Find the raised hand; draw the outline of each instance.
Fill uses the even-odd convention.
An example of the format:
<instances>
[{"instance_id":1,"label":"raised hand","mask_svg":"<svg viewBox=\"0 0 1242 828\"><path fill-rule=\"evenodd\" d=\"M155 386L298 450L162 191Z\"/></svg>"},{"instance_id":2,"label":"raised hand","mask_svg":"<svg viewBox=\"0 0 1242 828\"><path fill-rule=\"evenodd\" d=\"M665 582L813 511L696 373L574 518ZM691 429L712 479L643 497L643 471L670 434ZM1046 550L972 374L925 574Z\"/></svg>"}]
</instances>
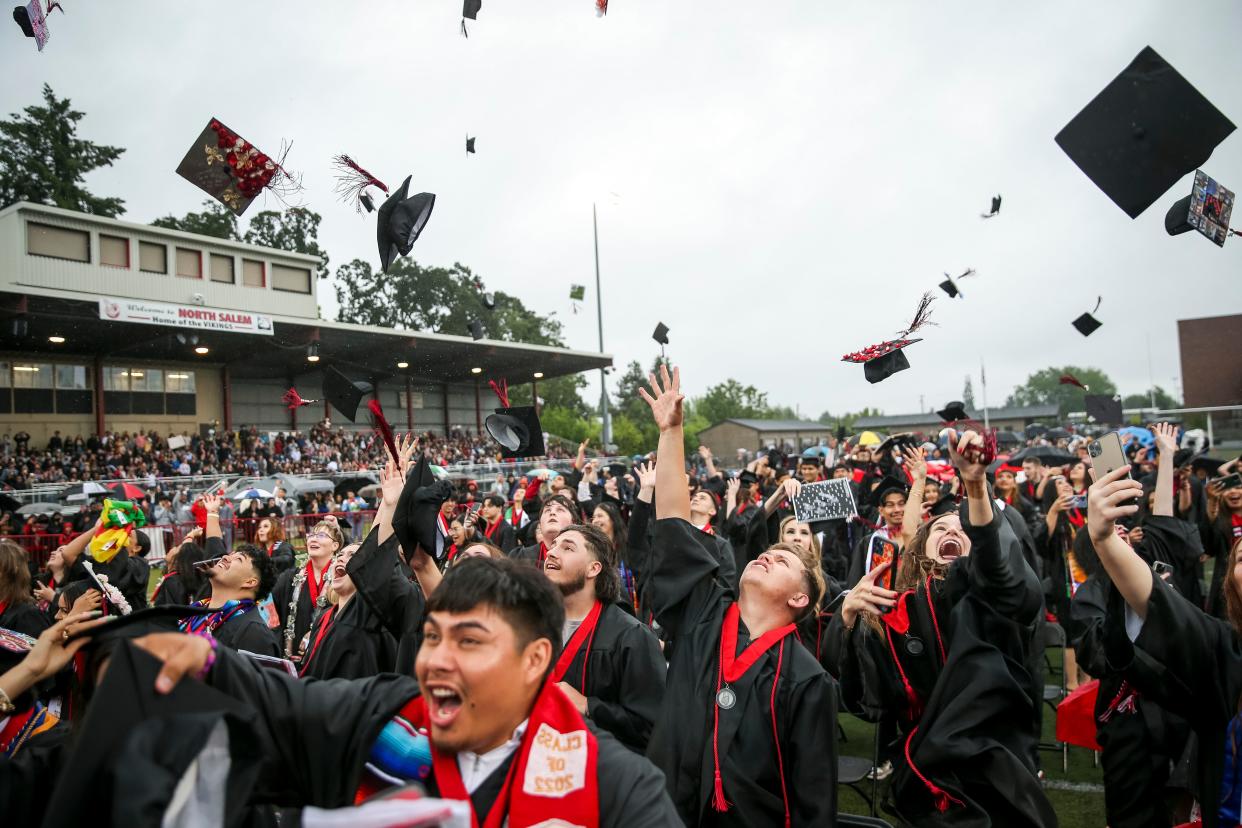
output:
<instances>
[{"instance_id":1,"label":"raised hand","mask_svg":"<svg viewBox=\"0 0 1242 828\"><path fill-rule=\"evenodd\" d=\"M1155 437L1156 445L1160 455L1170 457L1177 451L1177 428L1173 424L1160 422L1153 425L1151 429Z\"/></svg>"},{"instance_id":2,"label":"raised hand","mask_svg":"<svg viewBox=\"0 0 1242 828\"><path fill-rule=\"evenodd\" d=\"M102 594L97 589L89 589L75 600L70 610L70 615L83 615L100 608L102 600Z\"/></svg>"},{"instance_id":3,"label":"raised hand","mask_svg":"<svg viewBox=\"0 0 1242 828\"><path fill-rule=\"evenodd\" d=\"M408 469L410 460L416 448L417 443L417 439L415 435L411 433L407 433L398 438L396 445L398 456L395 460L399 471L403 472Z\"/></svg>"},{"instance_id":4,"label":"raised hand","mask_svg":"<svg viewBox=\"0 0 1242 828\"><path fill-rule=\"evenodd\" d=\"M736 507L738 494L741 487L741 483L737 476L729 479L726 485L726 509L731 510Z\"/></svg>"},{"instance_id":5,"label":"raised hand","mask_svg":"<svg viewBox=\"0 0 1242 828\"><path fill-rule=\"evenodd\" d=\"M1103 476L1092 484L1088 491L1088 526L1092 541L1098 544L1106 540L1115 533L1115 523L1122 518L1135 514L1138 510L1137 500L1143 496L1142 484L1128 476L1129 466L1122 466Z\"/></svg>"},{"instance_id":6,"label":"raised hand","mask_svg":"<svg viewBox=\"0 0 1242 828\"><path fill-rule=\"evenodd\" d=\"M968 482L984 480L986 472L986 464L978 461L978 453L982 450L984 443L983 437L971 429L959 434L955 429L949 428L948 433L948 444L951 458L963 479Z\"/></svg>"},{"instance_id":7,"label":"raised hand","mask_svg":"<svg viewBox=\"0 0 1242 828\"><path fill-rule=\"evenodd\" d=\"M842 620L847 627L852 627L859 614L868 612L876 614L882 614L896 605L897 592L878 586L877 581L894 563L887 562L874 568L860 579L858 583L847 595L841 607Z\"/></svg>"},{"instance_id":8,"label":"raised hand","mask_svg":"<svg viewBox=\"0 0 1242 828\"><path fill-rule=\"evenodd\" d=\"M901 450L905 463L906 468L909 470L915 480L925 479L927 474L927 469L926 454L924 450L921 446L903 446Z\"/></svg>"},{"instance_id":9,"label":"raised hand","mask_svg":"<svg viewBox=\"0 0 1242 828\"><path fill-rule=\"evenodd\" d=\"M381 482L380 491L382 504L391 508L395 506L404 487L404 477L394 461L390 458L381 473Z\"/></svg>"},{"instance_id":10,"label":"raised hand","mask_svg":"<svg viewBox=\"0 0 1242 828\"><path fill-rule=\"evenodd\" d=\"M208 492L203 494L202 498L205 509L208 515L218 515L221 504L221 497L214 493Z\"/></svg>"},{"instance_id":11,"label":"raised hand","mask_svg":"<svg viewBox=\"0 0 1242 828\"><path fill-rule=\"evenodd\" d=\"M712 458L712 454L710 449L707 446L701 445L698 448L698 454L704 461L708 461Z\"/></svg>"},{"instance_id":12,"label":"raised hand","mask_svg":"<svg viewBox=\"0 0 1242 828\"><path fill-rule=\"evenodd\" d=\"M638 479L640 488L650 490L655 488L656 476L655 464L651 462L646 462L633 467Z\"/></svg>"},{"instance_id":13,"label":"raised hand","mask_svg":"<svg viewBox=\"0 0 1242 828\"><path fill-rule=\"evenodd\" d=\"M73 613L45 630L40 634L34 646L20 662L19 667L29 675L33 684L43 680L63 669L77 651L89 640L89 636L79 636L67 642L67 632L73 627L75 632L83 632L108 622L111 619L99 618L99 611L82 613Z\"/></svg>"},{"instance_id":14,"label":"raised hand","mask_svg":"<svg viewBox=\"0 0 1242 828\"><path fill-rule=\"evenodd\" d=\"M801 482L792 477L788 477L782 484L784 490L785 498L791 501L799 495L802 486Z\"/></svg>"},{"instance_id":15,"label":"raised hand","mask_svg":"<svg viewBox=\"0 0 1242 828\"><path fill-rule=\"evenodd\" d=\"M679 368L674 367L671 377L666 366L661 363L659 379L654 373L648 376L654 395L641 386L638 393L651 408L654 421L661 432L680 427L684 419L683 405L684 397L680 392L680 379Z\"/></svg>"}]
</instances>

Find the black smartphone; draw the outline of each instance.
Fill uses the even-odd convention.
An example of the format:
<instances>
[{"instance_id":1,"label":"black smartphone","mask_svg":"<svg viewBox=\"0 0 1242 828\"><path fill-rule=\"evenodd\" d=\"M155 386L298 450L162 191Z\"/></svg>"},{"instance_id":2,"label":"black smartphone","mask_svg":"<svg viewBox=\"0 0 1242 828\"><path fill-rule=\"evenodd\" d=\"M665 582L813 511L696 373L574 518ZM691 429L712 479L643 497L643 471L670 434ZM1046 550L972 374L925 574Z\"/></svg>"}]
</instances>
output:
<instances>
[{"instance_id":1,"label":"black smartphone","mask_svg":"<svg viewBox=\"0 0 1242 828\"><path fill-rule=\"evenodd\" d=\"M1224 490L1230 489L1242 486L1242 473L1235 472L1210 481L1210 484L1217 485Z\"/></svg>"},{"instance_id":2,"label":"black smartphone","mask_svg":"<svg viewBox=\"0 0 1242 828\"><path fill-rule=\"evenodd\" d=\"M1173 568L1171 564L1161 561L1155 561L1152 565L1152 569L1157 577L1161 577L1167 574L1172 574Z\"/></svg>"}]
</instances>

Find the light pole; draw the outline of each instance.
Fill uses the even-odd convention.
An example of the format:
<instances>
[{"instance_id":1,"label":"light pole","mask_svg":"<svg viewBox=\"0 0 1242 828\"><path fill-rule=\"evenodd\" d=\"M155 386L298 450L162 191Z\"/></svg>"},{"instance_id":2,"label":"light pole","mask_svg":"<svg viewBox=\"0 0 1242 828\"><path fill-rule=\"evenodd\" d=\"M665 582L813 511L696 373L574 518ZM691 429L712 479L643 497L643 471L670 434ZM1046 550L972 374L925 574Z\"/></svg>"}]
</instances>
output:
<instances>
[{"instance_id":1,"label":"light pole","mask_svg":"<svg viewBox=\"0 0 1242 828\"><path fill-rule=\"evenodd\" d=\"M597 211L594 201L592 206L593 222L595 271L597 306L597 316L600 354L604 354L604 339L602 321L602 301L599 259L598 230ZM601 392L600 409L601 411L603 451L607 452L611 443L611 427L609 411L605 368L600 368Z\"/></svg>"}]
</instances>

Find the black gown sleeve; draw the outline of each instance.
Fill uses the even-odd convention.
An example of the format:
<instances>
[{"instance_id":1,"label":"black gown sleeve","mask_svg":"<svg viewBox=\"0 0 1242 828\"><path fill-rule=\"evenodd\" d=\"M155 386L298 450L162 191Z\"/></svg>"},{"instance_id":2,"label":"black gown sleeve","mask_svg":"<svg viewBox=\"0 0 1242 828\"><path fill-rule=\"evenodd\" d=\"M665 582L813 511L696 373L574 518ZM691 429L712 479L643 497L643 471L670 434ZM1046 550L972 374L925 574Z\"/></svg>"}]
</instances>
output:
<instances>
[{"instance_id":1,"label":"black gown sleeve","mask_svg":"<svg viewBox=\"0 0 1242 828\"><path fill-rule=\"evenodd\" d=\"M837 785L833 783L836 774L824 770L837 768L837 699L833 680L823 673L797 687L793 697L793 726L788 733L789 755L782 758L788 783L792 826L826 826L835 824L837 808Z\"/></svg>"},{"instance_id":2,"label":"black gown sleeve","mask_svg":"<svg viewBox=\"0 0 1242 828\"><path fill-rule=\"evenodd\" d=\"M668 793L664 778L652 763L631 751L610 735L595 728L598 750L599 825L603 828L631 828L635 826L658 828L684 828Z\"/></svg>"},{"instance_id":3,"label":"black gown sleeve","mask_svg":"<svg viewBox=\"0 0 1242 828\"><path fill-rule=\"evenodd\" d=\"M627 744L645 746L648 742L664 697L666 665L654 633L644 625L631 623L618 641L613 653L614 664L613 675L620 677L620 686L616 702L605 701L597 696L588 697L587 716Z\"/></svg>"},{"instance_id":4,"label":"black gown sleeve","mask_svg":"<svg viewBox=\"0 0 1242 828\"><path fill-rule=\"evenodd\" d=\"M270 768L276 769L265 782L279 786L278 800L329 808L351 805L366 758L382 727L407 701L417 695L417 684L410 678L387 673L361 680L298 680L273 670L259 668L226 648L220 648L207 680L210 685L247 704L257 713L255 738L260 740Z\"/></svg>"},{"instance_id":5,"label":"black gown sleeve","mask_svg":"<svg viewBox=\"0 0 1242 828\"><path fill-rule=\"evenodd\" d=\"M293 569L295 561L295 554L293 548L288 541L281 541L272 552L270 557L278 573Z\"/></svg>"},{"instance_id":6,"label":"black gown sleeve","mask_svg":"<svg viewBox=\"0 0 1242 828\"><path fill-rule=\"evenodd\" d=\"M832 618L824 634L823 651L821 662L827 672L839 681L841 707L868 721L878 721L889 712L902 709L906 702L900 690L901 685L881 634L870 627L862 617L856 618L854 629L847 629L838 611Z\"/></svg>"},{"instance_id":7,"label":"black gown sleeve","mask_svg":"<svg viewBox=\"0 0 1242 828\"><path fill-rule=\"evenodd\" d=\"M961 525L971 542L970 561L971 589L981 594L999 614L1012 618L1023 625L1033 623L1042 607L1042 600L1039 582L1034 572L1027 564L1017 537L994 503L989 503L992 511L992 521L983 527L970 525L968 501L963 501L960 512Z\"/></svg>"},{"instance_id":8,"label":"black gown sleeve","mask_svg":"<svg viewBox=\"0 0 1242 828\"><path fill-rule=\"evenodd\" d=\"M639 590L641 590L647 577L651 556L651 545L649 541L649 532L653 509L652 504L636 499L634 503L627 529L627 544L623 554L623 562L635 572Z\"/></svg>"},{"instance_id":9,"label":"black gown sleeve","mask_svg":"<svg viewBox=\"0 0 1242 828\"><path fill-rule=\"evenodd\" d=\"M274 632L260 621L244 623L240 625L235 641L230 644L235 649L244 650L254 653L278 658L282 656L277 638Z\"/></svg>"},{"instance_id":10,"label":"black gown sleeve","mask_svg":"<svg viewBox=\"0 0 1242 828\"><path fill-rule=\"evenodd\" d=\"M647 594L657 622L670 638L676 637L682 629L696 624L709 614L718 603L725 592L716 577L720 566L714 551L707 548L704 541L711 542L712 538L695 528L685 520L675 518L657 520L652 555L651 572L647 584Z\"/></svg>"},{"instance_id":11,"label":"black gown sleeve","mask_svg":"<svg viewBox=\"0 0 1242 828\"><path fill-rule=\"evenodd\" d=\"M401 573L398 554L399 544L395 533L381 545L378 541L378 527L370 532L347 566L347 571L361 598L391 634L398 639L421 623L424 604L422 593Z\"/></svg>"}]
</instances>

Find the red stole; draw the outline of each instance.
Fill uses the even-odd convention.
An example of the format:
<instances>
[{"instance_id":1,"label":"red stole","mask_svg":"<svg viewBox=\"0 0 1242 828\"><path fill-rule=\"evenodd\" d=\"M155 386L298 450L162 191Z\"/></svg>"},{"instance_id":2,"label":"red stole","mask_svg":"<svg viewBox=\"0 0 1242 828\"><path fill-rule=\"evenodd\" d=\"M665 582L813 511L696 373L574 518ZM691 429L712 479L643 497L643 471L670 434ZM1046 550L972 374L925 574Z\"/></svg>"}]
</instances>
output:
<instances>
[{"instance_id":1,"label":"red stole","mask_svg":"<svg viewBox=\"0 0 1242 828\"><path fill-rule=\"evenodd\" d=\"M547 558L548 547L546 543L541 541L538 554L538 562L541 568Z\"/></svg>"},{"instance_id":2,"label":"red stole","mask_svg":"<svg viewBox=\"0 0 1242 828\"><path fill-rule=\"evenodd\" d=\"M322 617L319 629L299 671L299 677L305 675L306 670L335 618L335 610L339 607L336 605L331 605L326 611Z\"/></svg>"},{"instance_id":3,"label":"red stole","mask_svg":"<svg viewBox=\"0 0 1242 828\"><path fill-rule=\"evenodd\" d=\"M796 625L792 623L780 628L770 630L748 645L740 656L736 652L740 610L736 602L727 608L722 624L719 665L716 690L718 699L722 685L731 684L741 678L766 651L779 644L777 667L772 686L770 704L772 715L772 733L778 761L778 770L782 787L782 796L785 806L785 826L790 825L790 816L784 778L783 764L775 718L776 691L783 657L783 640L790 634L796 632ZM718 740L720 709L719 703L713 698L713 732L712 743L714 766L714 783L713 808L719 812L727 812L730 806L724 796Z\"/></svg>"},{"instance_id":4,"label":"red stole","mask_svg":"<svg viewBox=\"0 0 1242 828\"><path fill-rule=\"evenodd\" d=\"M306 577L305 581L308 588L312 607L317 603L324 582L324 578L328 569L332 563L332 559L330 558L317 578L313 565L313 561L308 559L306 565Z\"/></svg>"},{"instance_id":5,"label":"red stole","mask_svg":"<svg viewBox=\"0 0 1242 828\"><path fill-rule=\"evenodd\" d=\"M437 527L441 537L448 538L450 534L448 521L443 512L437 512Z\"/></svg>"},{"instance_id":6,"label":"red stole","mask_svg":"<svg viewBox=\"0 0 1242 828\"><path fill-rule=\"evenodd\" d=\"M495 533L503 522L503 516L493 524L485 524L484 531L484 536L490 541L491 541Z\"/></svg>"},{"instance_id":7,"label":"red stole","mask_svg":"<svg viewBox=\"0 0 1242 828\"><path fill-rule=\"evenodd\" d=\"M529 717L525 733L513 759L503 789L482 824L472 808L472 828L499 828L506 823L513 828L555 823L593 828L599 824L598 768L598 742L572 703L552 682L546 682L537 697ZM455 754L445 754L437 750L433 740L431 747L434 778L441 797L471 803L470 797L463 783ZM406 704L399 714L417 728L431 730L423 697L416 697Z\"/></svg>"},{"instance_id":8,"label":"red stole","mask_svg":"<svg viewBox=\"0 0 1242 828\"><path fill-rule=\"evenodd\" d=\"M521 520L524 514L524 511L520 509L515 505L511 511L510 517L512 526L516 529L521 527Z\"/></svg>"},{"instance_id":9,"label":"red stole","mask_svg":"<svg viewBox=\"0 0 1242 828\"><path fill-rule=\"evenodd\" d=\"M551 674L550 681L554 683L562 681L575 657L585 644L586 649L584 657L581 686L577 689L586 696L587 670L587 662L598 622L603 606L601 602L596 600L592 608L563 649Z\"/></svg>"},{"instance_id":10,"label":"red stole","mask_svg":"<svg viewBox=\"0 0 1242 828\"><path fill-rule=\"evenodd\" d=\"M1242 513L1231 515L1232 538L1242 537Z\"/></svg>"},{"instance_id":11,"label":"red stole","mask_svg":"<svg viewBox=\"0 0 1242 828\"><path fill-rule=\"evenodd\" d=\"M714 536L716 534L715 530L713 526L710 521L703 526L699 530L708 535Z\"/></svg>"}]
</instances>

